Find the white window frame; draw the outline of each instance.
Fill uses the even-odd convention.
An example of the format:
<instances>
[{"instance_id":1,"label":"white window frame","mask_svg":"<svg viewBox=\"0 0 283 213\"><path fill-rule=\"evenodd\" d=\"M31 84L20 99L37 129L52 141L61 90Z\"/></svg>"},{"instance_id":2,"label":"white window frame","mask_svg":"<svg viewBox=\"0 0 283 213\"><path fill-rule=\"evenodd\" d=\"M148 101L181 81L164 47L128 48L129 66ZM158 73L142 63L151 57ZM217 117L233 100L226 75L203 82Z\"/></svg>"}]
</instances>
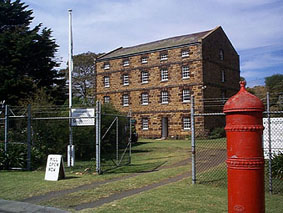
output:
<instances>
[{"instance_id":1,"label":"white window frame","mask_svg":"<svg viewBox=\"0 0 283 213\"><path fill-rule=\"evenodd\" d=\"M141 63L144 64L148 62L147 57L142 57L141 59Z\"/></svg>"},{"instance_id":2,"label":"white window frame","mask_svg":"<svg viewBox=\"0 0 283 213\"><path fill-rule=\"evenodd\" d=\"M168 91L162 91L161 94L161 103L164 104L168 104L169 100L169 96Z\"/></svg>"},{"instance_id":3,"label":"white window frame","mask_svg":"<svg viewBox=\"0 0 283 213\"><path fill-rule=\"evenodd\" d=\"M149 103L149 97L148 93L142 93L141 96L141 104L144 105L148 105Z\"/></svg>"},{"instance_id":4,"label":"white window frame","mask_svg":"<svg viewBox=\"0 0 283 213\"><path fill-rule=\"evenodd\" d=\"M182 66L182 78L185 79L189 79L190 77L190 71L189 66L185 65L187 66Z\"/></svg>"},{"instance_id":5,"label":"white window frame","mask_svg":"<svg viewBox=\"0 0 283 213\"><path fill-rule=\"evenodd\" d=\"M166 68L161 68L161 81L168 81L168 69Z\"/></svg>"},{"instance_id":6,"label":"white window frame","mask_svg":"<svg viewBox=\"0 0 283 213\"><path fill-rule=\"evenodd\" d=\"M181 52L181 56L184 57L189 57L189 51L188 50L184 50Z\"/></svg>"},{"instance_id":7,"label":"white window frame","mask_svg":"<svg viewBox=\"0 0 283 213\"><path fill-rule=\"evenodd\" d=\"M110 64L109 63L105 63L104 66L105 71L106 70L110 69Z\"/></svg>"},{"instance_id":8,"label":"white window frame","mask_svg":"<svg viewBox=\"0 0 283 213\"><path fill-rule=\"evenodd\" d=\"M148 130L149 128L149 122L148 118L142 118L142 130Z\"/></svg>"},{"instance_id":9,"label":"white window frame","mask_svg":"<svg viewBox=\"0 0 283 213\"><path fill-rule=\"evenodd\" d=\"M126 94L122 96L123 106L129 106L129 95Z\"/></svg>"},{"instance_id":10,"label":"white window frame","mask_svg":"<svg viewBox=\"0 0 283 213\"><path fill-rule=\"evenodd\" d=\"M188 117L183 117L183 129L186 130L190 130L191 129L191 125L190 118Z\"/></svg>"},{"instance_id":11,"label":"white window frame","mask_svg":"<svg viewBox=\"0 0 283 213\"><path fill-rule=\"evenodd\" d=\"M129 66L130 64L129 59L125 59L124 61L123 59L123 66L126 67L124 66Z\"/></svg>"},{"instance_id":12,"label":"white window frame","mask_svg":"<svg viewBox=\"0 0 283 213\"><path fill-rule=\"evenodd\" d=\"M160 55L160 59L161 61L169 59L168 58L168 53L163 53Z\"/></svg>"},{"instance_id":13,"label":"white window frame","mask_svg":"<svg viewBox=\"0 0 283 213\"><path fill-rule=\"evenodd\" d=\"M104 103L110 103L110 96L104 96Z\"/></svg>"},{"instance_id":14,"label":"white window frame","mask_svg":"<svg viewBox=\"0 0 283 213\"><path fill-rule=\"evenodd\" d=\"M149 79L149 73L146 71L142 71L141 74L141 82L144 83L148 83Z\"/></svg>"},{"instance_id":15,"label":"white window frame","mask_svg":"<svg viewBox=\"0 0 283 213\"><path fill-rule=\"evenodd\" d=\"M123 77L123 85L129 85L129 75L128 74L124 74Z\"/></svg>"},{"instance_id":16,"label":"white window frame","mask_svg":"<svg viewBox=\"0 0 283 213\"><path fill-rule=\"evenodd\" d=\"M110 86L110 77L108 76L104 76L104 87L109 88Z\"/></svg>"},{"instance_id":17,"label":"white window frame","mask_svg":"<svg viewBox=\"0 0 283 213\"><path fill-rule=\"evenodd\" d=\"M188 89L184 89L182 93L183 95L183 102L185 103L190 102L190 97L191 99L190 94L190 90Z\"/></svg>"}]
</instances>

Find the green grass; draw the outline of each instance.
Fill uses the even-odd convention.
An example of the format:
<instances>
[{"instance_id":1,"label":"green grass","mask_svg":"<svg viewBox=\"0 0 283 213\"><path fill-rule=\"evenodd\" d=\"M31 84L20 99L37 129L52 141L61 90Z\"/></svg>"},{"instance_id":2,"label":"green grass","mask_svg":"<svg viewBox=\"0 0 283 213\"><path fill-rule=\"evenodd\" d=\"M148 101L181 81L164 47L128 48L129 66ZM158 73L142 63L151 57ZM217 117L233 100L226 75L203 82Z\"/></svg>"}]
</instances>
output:
<instances>
[{"instance_id":1,"label":"green grass","mask_svg":"<svg viewBox=\"0 0 283 213\"><path fill-rule=\"evenodd\" d=\"M44 194L51 191L73 188L77 186L112 179L118 177L124 177L133 173L139 173L138 176L123 179L98 186L94 188L80 191L72 193L46 201L39 203L42 205L52 206L73 211L75 211L69 207L89 202L124 191L138 188L152 184L191 170L191 164L176 167L174 164L190 157L190 141L186 140L170 140L160 141L143 139L133 146L132 159L132 164L128 166L124 166L113 169L101 175L95 175L95 162L76 162L76 166L71 169L66 167L66 179L55 182L44 181L44 170L40 170L31 172L11 171L0 171L0 179L1 185L0 198L4 199L21 200L32 196ZM191 178L187 178L181 181L163 186L119 200L104 205L95 209L86 209L81 212L192 212L227 212L227 187L225 163L216 167L197 176L199 185L191 185ZM283 208L283 195L271 195L266 194L266 212L281 212ZM197 141L199 151L214 147L223 148L224 142L216 140L203 140ZM83 171L88 168L87 172ZM158 171L161 167L165 167Z\"/></svg>"}]
</instances>

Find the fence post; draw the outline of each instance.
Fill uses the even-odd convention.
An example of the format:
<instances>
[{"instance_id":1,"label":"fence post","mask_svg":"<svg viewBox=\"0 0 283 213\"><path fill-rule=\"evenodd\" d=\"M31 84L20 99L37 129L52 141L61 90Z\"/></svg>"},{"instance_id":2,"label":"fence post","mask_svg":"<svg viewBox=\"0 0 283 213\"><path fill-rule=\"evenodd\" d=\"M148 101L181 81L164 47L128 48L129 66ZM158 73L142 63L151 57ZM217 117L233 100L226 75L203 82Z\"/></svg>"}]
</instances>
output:
<instances>
[{"instance_id":1,"label":"fence post","mask_svg":"<svg viewBox=\"0 0 283 213\"><path fill-rule=\"evenodd\" d=\"M130 119L129 117L130 126L129 124L130 130L129 145L129 163L131 163L131 150L132 146L131 148L132 136L132 122L131 118L132 114L130 109L129 113Z\"/></svg>"},{"instance_id":2,"label":"fence post","mask_svg":"<svg viewBox=\"0 0 283 213\"><path fill-rule=\"evenodd\" d=\"M29 103L28 108L27 126L27 170L31 170L31 106Z\"/></svg>"},{"instance_id":3,"label":"fence post","mask_svg":"<svg viewBox=\"0 0 283 213\"><path fill-rule=\"evenodd\" d=\"M8 140L8 135L9 125L8 127L9 123L9 106L7 105L5 105L5 130L3 131L5 131L4 135L5 133L4 144L4 149L5 153L7 152Z\"/></svg>"},{"instance_id":4,"label":"fence post","mask_svg":"<svg viewBox=\"0 0 283 213\"><path fill-rule=\"evenodd\" d=\"M269 169L268 167L269 173L269 192L271 195L273 190L272 181L272 155L271 138L271 126L270 109L270 99L269 92L267 92L267 112L268 128L268 135L269 151Z\"/></svg>"},{"instance_id":5,"label":"fence post","mask_svg":"<svg viewBox=\"0 0 283 213\"><path fill-rule=\"evenodd\" d=\"M194 97L192 94L191 99L191 141L192 157L192 184L195 184L196 182L196 168L195 161L196 157L195 146L195 130L194 113Z\"/></svg>"},{"instance_id":6,"label":"fence post","mask_svg":"<svg viewBox=\"0 0 283 213\"><path fill-rule=\"evenodd\" d=\"M101 149L100 145L101 135L101 106L99 101L96 101L96 132L96 171L99 175L101 173L100 160L100 153Z\"/></svg>"},{"instance_id":7,"label":"fence post","mask_svg":"<svg viewBox=\"0 0 283 213\"><path fill-rule=\"evenodd\" d=\"M119 162L119 134L118 136L119 130L119 122L118 124L119 119L120 118L116 117L116 160L118 164Z\"/></svg>"}]
</instances>

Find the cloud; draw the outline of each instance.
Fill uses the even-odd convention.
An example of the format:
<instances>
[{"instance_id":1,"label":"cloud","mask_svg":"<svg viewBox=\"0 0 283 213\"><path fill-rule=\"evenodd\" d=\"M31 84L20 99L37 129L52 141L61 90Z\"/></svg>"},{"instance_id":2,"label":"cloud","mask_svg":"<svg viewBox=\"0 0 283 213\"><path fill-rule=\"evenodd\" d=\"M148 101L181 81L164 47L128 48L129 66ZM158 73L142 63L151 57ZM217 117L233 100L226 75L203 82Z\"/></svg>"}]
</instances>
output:
<instances>
[{"instance_id":1,"label":"cloud","mask_svg":"<svg viewBox=\"0 0 283 213\"><path fill-rule=\"evenodd\" d=\"M283 46L283 1L273 0L204 0L200 1L188 0L106 0L102 1L98 0L59 0L51 0L47 1L43 0L28 0L24 1L34 10L35 23L43 22L43 25L49 27L53 30L53 34L60 46L58 54L63 58L63 67L66 63L68 50L68 8L73 9L73 18L74 54L90 51L95 52L106 52L121 46L129 46L161 39L215 28L217 26L221 25L236 49L241 55L242 64L241 69L245 72L251 72L260 67L275 67L282 66L281 60L282 54L277 55L274 49ZM267 48L262 47L270 47L267 53Z\"/></svg>"}]
</instances>

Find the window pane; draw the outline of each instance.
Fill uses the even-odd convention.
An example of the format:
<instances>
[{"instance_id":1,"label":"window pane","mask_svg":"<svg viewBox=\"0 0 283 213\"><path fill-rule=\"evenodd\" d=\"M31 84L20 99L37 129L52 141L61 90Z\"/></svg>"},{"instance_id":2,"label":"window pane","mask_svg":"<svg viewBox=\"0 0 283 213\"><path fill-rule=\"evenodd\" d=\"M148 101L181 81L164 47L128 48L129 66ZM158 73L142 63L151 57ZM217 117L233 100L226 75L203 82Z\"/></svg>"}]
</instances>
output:
<instances>
[{"instance_id":1,"label":"window pane","mask_svg":"<svg viewBox=\"0 0 283 213\"><path fill-rule=\"evenodd\" d=\"M105 63L104 65L104 69L109 69L110 68L110 64L109 63Z\"/></svg>"},{"instance_id":2,"label":"window pane","mask_svg":"<svg viewBox=\"0 0 283 213\"><path fill-rule=\"evenodd\" d=\"M141 61L141 63L147 63L147 58L145 57L143 57Z\"/></svg>"},{"instance_id":3,"label":"window pane","mask_svg":"<svg viewBox=\"0 0 283 213\"><path fill-rule=\"evenodd\" d=\"M184 130L189 130L190 128L190 119L186 117L187 118L183 118L183 124Z\"/></svg>"},{"instance_id":4,"label":"window pane","mask_svg":"<svg viewBox=\"0 0 283 213\"><path fill-rule=\"evenodd\" d=\"M128 75L123 75L123 85L129 85L129 79Z\"/></svg>"},{"instance_id":5,"label":"window pane","mask_svg":"<svg viewBox=\"0 0 283 213\"><path fill-rule=\"evenodd\" d=\"M161 54L160 59L161 60L167 60L168 59L168 55L166 54Z\"/></svg>"},{"instance_id":6,"label":"window pane","mask_svg":"<svg viewBox=\"0 0 283 213\"><path fill-rule=\"evenodd\" d=\"M144 105L148 105L148 93L142 93L142 104Z\"/></svg>"},{"instance_id":7,"label":"window pane","mask_svg":"<svg viewBox=\"0 0 283 213\"><path fill-rule=\"evenodd\" d=\"M123 66L129 66L129 60L124 60L123 62Z\"/></svg>"},{"instance_id":8,"label":"window pane","mask_svg":"<svg viewBox=\"0 0 283 213\"><path fill-rule=\"evenodd\" d=\"M128 106L129 104L129 99L128 95L123 95L123 106Z\"/></svg>"},{"instance_id":9,"label":"window pane","mask_svg":"<svg viewBox=\"0 0 283 213\"><path fill-rule=\"evenodd\" d=\"M164 103L168 103L168 92L167 91L163 91L161 94L161 102Z\"/></svg>"},{"instance_id":10,"label":"window pane","mask_svg":"<svg viewBox=\"0 0 283 213\"><path fill-rule=\"evenodd\" d=\"M142 129L144 130L148 130L149 127L148 122L148 118L143 118L142 121Z\"/></svg>"},{"instance_id":11,"label":"window pane","mask_svg":"<svg viewBox=\"0 0 283 213\"><path fill-rule=\"evenodd\" d=\"M106 87L110 87L110 78L106 76L105 78L104 76L104 86Z\"/></svg>"},{"instance_id":12,"label":"window pane","mask_svg":"<svg viewBox=\"0 0 283 213\"><path fill-rule=\"evenodd\" d=\"M109 103L110 101L110 97L108 96L104 96L104 103Z\"/></svg>"},{"instance_id":13,"label":"window pane","mask_svg":"<svg viewBox=\"0 0 283 213\"><path fill-rule=\"evenodd\" d=\"M188 66L183 66L182 69L182 78L189 78L190 77L190 73L189 68Z\"/></svg>"},{"instance_id":14,"label":"window pane","mask_svg":"<svg viewBox=\"0 0 283 213\"><path fill-rule=\"evenodd\" d=\"M166 69L162 69L161 72L161 81L167 81L168 79L168 70Z\"/></svg>"},{"instance_id":15,"label":"window pane","mask_svg":"<svg viewBox=\"0 0 283 213\"><path fill-rule=\"evenodd\" d=\"M142 72L142 83L148 83L148 72Z\"/></svg>"},{"instance_id":16,"label":"window pane","mask_svg":"<svg viewBox=\"0 0 283 213\"><path fill-rule=\"evenodd\" d=\"M185 50L183 51L182 52L182 57L186 57L189 56L189 51Z\"/></svg>"},{"instance_id":17,"label":"window pane","mask_svg":"<svg viewBox=\"0 0 283 213\"><path fill-rule=\"evenodd\" d=\"M186 89L184 90L183 91L183 102L189 102L190 100L190 91Z\"/></svg>"}]
</instances>

